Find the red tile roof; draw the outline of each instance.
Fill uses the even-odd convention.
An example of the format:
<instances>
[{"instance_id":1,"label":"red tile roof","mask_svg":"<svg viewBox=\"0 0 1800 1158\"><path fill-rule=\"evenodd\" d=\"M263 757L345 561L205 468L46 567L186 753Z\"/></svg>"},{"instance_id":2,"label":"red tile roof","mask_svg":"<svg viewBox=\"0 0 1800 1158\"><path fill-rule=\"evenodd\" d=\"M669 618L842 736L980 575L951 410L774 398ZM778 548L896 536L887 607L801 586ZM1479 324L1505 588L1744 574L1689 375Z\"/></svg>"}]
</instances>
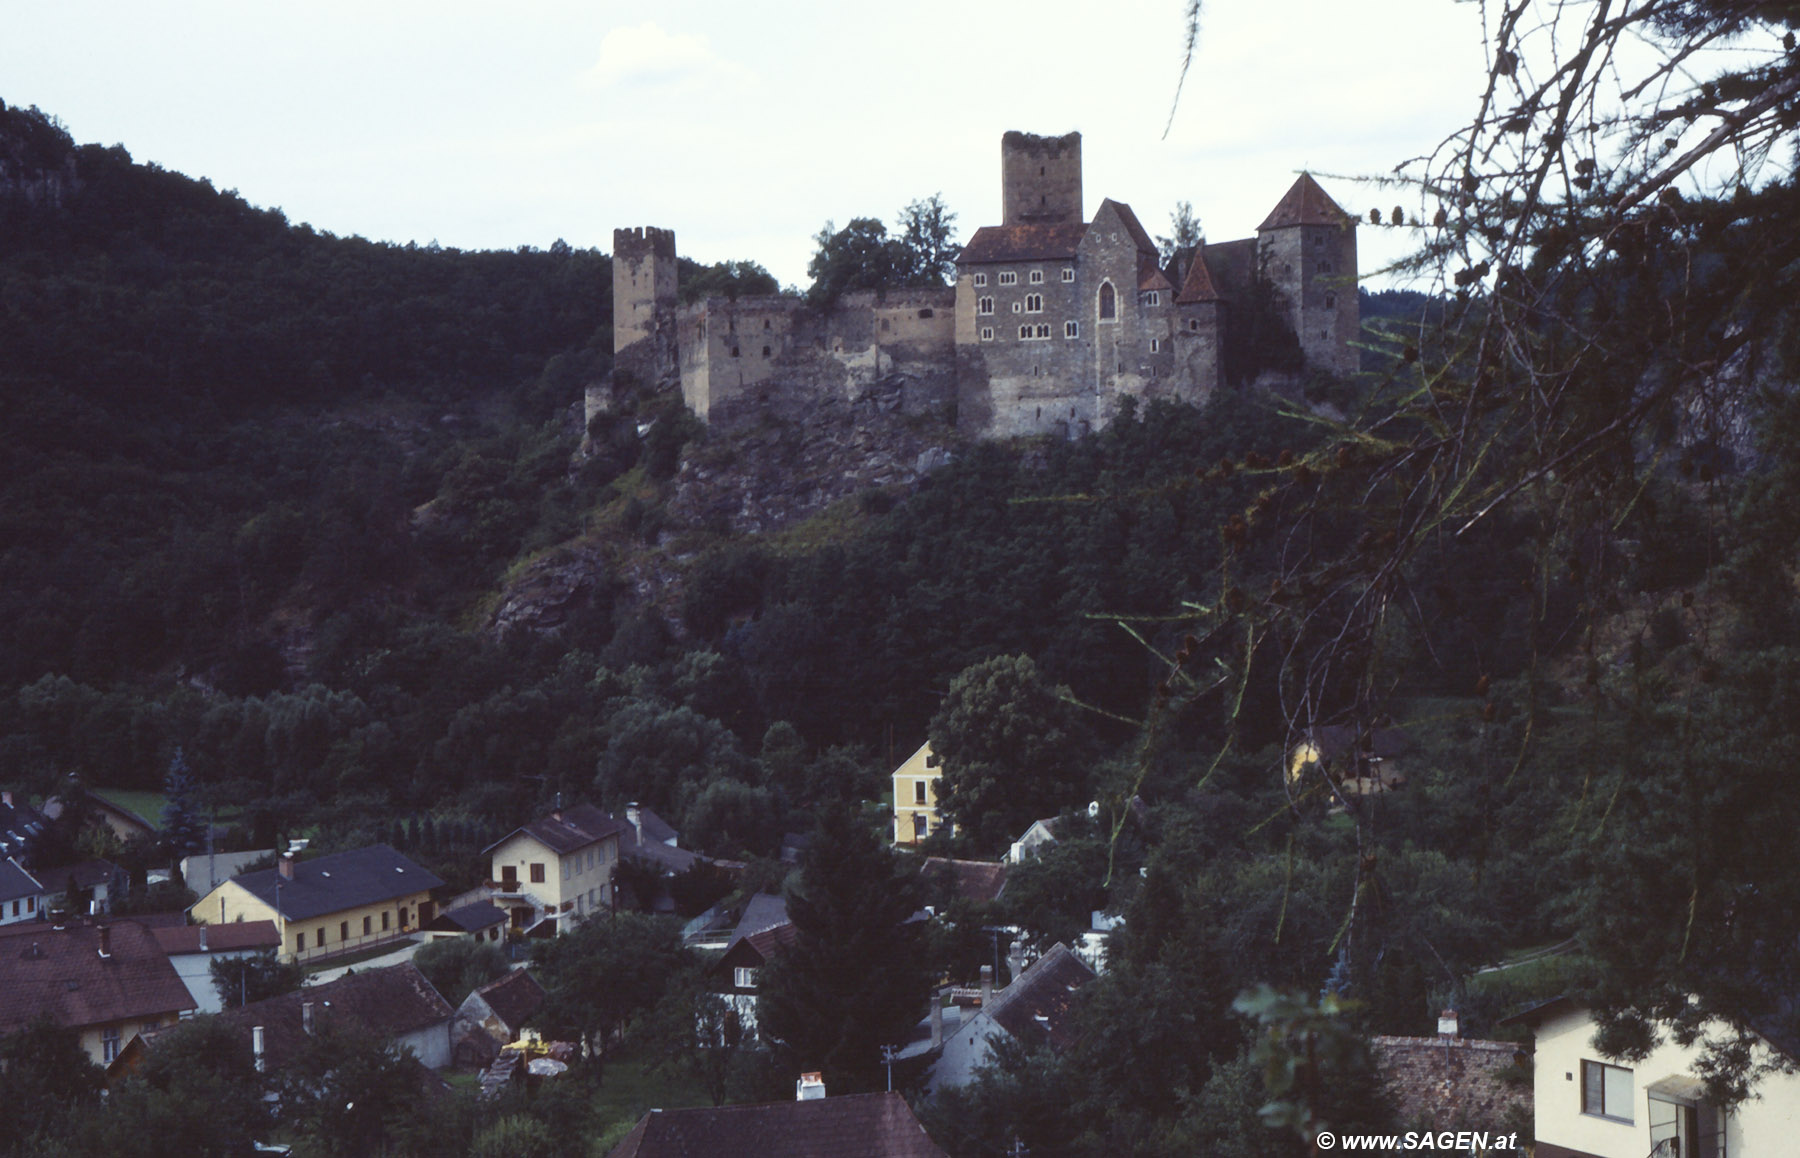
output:
<instances>
[{"instance_id":1,"label":"red tile roof","mask_svg":"<svg viewBox=\"0 0 1800 1158\"><path fill-rule=\"evenodd\" d=\"M931 857L927 857L920 874L927 882L947 885L963 898L977 902L989 902L997 899L1004 890L1008 873L1008 865L1002 863Z\"/></svg>"},{"instance_id":2,"label":"red tile roof","mask_svg":"<svg viewBox=\"0 0 1800 1158\"><path fill-rule=\"evenodd\" d=\"M1325 225L1329 226L1352 227L1355 223L1316 182L1309 174L1303 172L1281 199L1269 216L1258 228L1258 232L1286 227Z\"/></svg>"},{"instance_id":3,"label":"red tile roof","mask_svg":"<svg viewBox=\"0 0 1800 1158\"><path fill-rule=\"evenodd\" d=\"M1041 225L987 226L977 230L956 260L960 265L1073 258L1088 226L1080 223Z\"/></svg>"},{"instance_id":4,"label":"red tile roof","mask_svg":"<svg viewBox=\"0 0 1800 1158\"><path fill-rule=\"evenodd\" d=\"M248 921L209 925L155 927L151 932L162 951L169 955L226 952L280 947L280 938L273 921Z\"/></svg>"},{"instance_id":5,"label":"red tile roof","mask_svg":"<svg viewBox=\"0 0 1800 1158\"><path fill-rule=\"evenodd\" d=\"M1219 292L1204 257L1204 247L1195 252L1176 300L1181 304L1201 303L1221 300L1222 296Z\"/></svg>"},{"instance_id":6,"label":"red tile roof","mask_svg":"<svg viewBox=\"0 0 1800 1158\"><path fill-rule=\"evenodd\" d=\"M315 1031L334 1021L383 1037L399 1037L450 1019L455 1011L410 961L394 966L350 973L332 982L310 987L224 1012L218 1016L249 1040L254 1026L264 1026L266 1055L271 1068L280 1068L298 1055L307 1040L303 1004L312 1003Z\"/></svg>"},{"instance_id":7,"label":"red tile roof","mask_svg":"<svg viewBox=\"0 0 1800 1158\"><path fill-rule=\"evenodd\" d=\"M0 946L0 1035L22 1028L43 1015L64 1026L79 1027L165 1016L196 1009L195 1001L149 929L134 921L56 927L40 923L31 934L8 937ZM99 955L104 940L109 955Z\"/></svg>"},{"instance_id":8,"label":"red tile roof","mask_svg":"<svg viewBox=\"0 0 1800 1158\"><path fill-rule=\"evenodd\" d=\"M474 990L470 996L479 996L502 1021L516 1032L530 1016L540 1008L546 997L546 991L527 970L519 969Z\"/></svg>"},{"instance_id":9,"label":"red tile roof","mask_svg":"<svg viewBox=\"0 0 1800 1158\"><path fill-rule=\"evenodd\" d=\"M945 1152L929 1138L901 1094L890 1092L748 1106L650 1111L611 1153L608 1158L808 1158L946 1158Z\"/></svg>"},{"instance_id":10,"label":"red tile roof","mask_svg":"<svg viewBox=\"0 0 1800 1158\"><path fill-rule=\"evenodd\" d=\"M1139 221L1128 204L1107 198L1102 201L1100 210L1096 210L1096 218L1108 205L1114 208L1135 244L1140 253L1156 254L1158 250L1156 245Z\"/></svg>"},{"instance_id":11,"label":"red tile roof","mask_svg":"<svg viewBox=\"0 0 1800 1158\"><path fill-rule=\"evenodd\" d=\"M987 1011L992 1020L1016 1039L1030 1047L1045 1041L1058 1052L1077 1039L1071 1014L1076 993L1095 977L1095 973L1063 944L1057 944L996 997Z\"/></svg>"}]
</instances>

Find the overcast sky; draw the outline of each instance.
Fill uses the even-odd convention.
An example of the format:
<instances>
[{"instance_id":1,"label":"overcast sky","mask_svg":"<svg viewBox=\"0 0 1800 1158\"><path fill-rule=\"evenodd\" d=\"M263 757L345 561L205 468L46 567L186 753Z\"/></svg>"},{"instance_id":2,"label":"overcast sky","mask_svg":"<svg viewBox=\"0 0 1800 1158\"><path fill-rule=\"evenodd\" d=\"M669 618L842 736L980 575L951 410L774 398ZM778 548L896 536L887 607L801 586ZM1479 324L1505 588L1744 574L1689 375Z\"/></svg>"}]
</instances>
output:
<instances>
[{"instance_id":1,"label":"overcast sky","mask_svg":"<svg viewBox=\"0 0 1800 1158\"><path fill-rule=\"evenodd\" d=\"M202 178L331 233L472 248L547 246L556 239L610 250L613 226L651 224L673 228L685 256L758 260L785 282L803 284L813 236L827 220L894 216L904 202L939 191L958 216L959 237L999 218L999 138L1005 130L1083 134L1087 214L1106 196L1131 203L1152 233L1165 232L1174 202L1189 199L1212 240L1247 236L1303 167L1322 175L1376 175L1431 147L1469 115L1482 79L1477 7L1439 0L1208 0L1200 44L1166 139L1182 50L1183 1L921 0L895 7L809 0L515 3L163 3L58 0L1 5L0 99L55 114L78 141L125 145L137 159ZM1325 177L1326 188L1352 213L1395 204L1396 193ZM1395 235L1363 227L1364 272L1395 252Z\"/></svg>"}]
</instances>

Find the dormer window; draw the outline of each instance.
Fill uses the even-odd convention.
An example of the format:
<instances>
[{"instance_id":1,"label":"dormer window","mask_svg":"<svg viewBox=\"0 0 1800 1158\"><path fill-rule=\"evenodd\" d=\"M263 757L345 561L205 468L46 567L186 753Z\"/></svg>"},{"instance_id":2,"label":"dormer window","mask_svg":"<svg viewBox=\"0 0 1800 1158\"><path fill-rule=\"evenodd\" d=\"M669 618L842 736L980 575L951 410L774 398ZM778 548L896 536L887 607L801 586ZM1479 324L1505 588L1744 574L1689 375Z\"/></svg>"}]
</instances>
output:
<instances>
[{"instance_id":1,"label":"dormer window","mask_svg":"<svg viewBox=\"0 0 1800 1158\"><path fill-rule=\"evenodd\" d=\"M1144 304L1148 306L1156 306L1160 305L1160 291L1147 291L1144 295Z\"/></svg>"}]
</instances>

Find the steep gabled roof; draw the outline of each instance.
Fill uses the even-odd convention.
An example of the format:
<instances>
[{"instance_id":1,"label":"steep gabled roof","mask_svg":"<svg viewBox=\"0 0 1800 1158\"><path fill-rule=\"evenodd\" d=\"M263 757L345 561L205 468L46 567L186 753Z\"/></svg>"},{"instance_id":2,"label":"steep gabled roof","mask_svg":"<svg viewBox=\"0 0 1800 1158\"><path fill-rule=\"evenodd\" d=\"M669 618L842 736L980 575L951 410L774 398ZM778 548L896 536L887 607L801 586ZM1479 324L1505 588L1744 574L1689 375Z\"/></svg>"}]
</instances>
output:
<instances>
[{"instance_id":1,"label":"steep gabled roof","mask_svg":"<svg viewBox=\"0 0 1800 1158\"><path fill-rule=\"evenodd\" d=\"M1096 221L1109 206L1115 211L1140 253L1156 254L1159 249L1139 221L1130 205L1107 198L1102 201L1095 215Z\"/></svg>"},{"instance_id":2,"label":"steep gabled roof","mask_svg":"<svg viewBox=\"0 0 1800 1158\"><path fill-rule=\"evenodd\" d=\"M1002 863L933 857L926 857L920 876L929 884L946 885L959 896L974 902L990 902L997 899L1004 890L1008 874L1008 866Z\"/></svg>"},{"instance_id":3,"label":"steep gabled roof","mask_svg":"<svg viewBox=\"0 0 1800 1158\"><path fill-rule=\"evenodd\" d=\"M1316 182L1309 173L1303 172L1284 195L1271 213L1258 228L1259 233L1274 229L1301 226L1326 226L1353 227L1355 223Z\"/></svg>"},{"instance_id":4,"label":"steep gabled roof","mask_svg":"<svg viewBox=\"0 0 1800 1158\"><path fill-rule=\"evenodd\" d=\"M1193 255L1181 289L1176 299L1178 304L1193 304L1218 301L1222 298L1205 259L1205 247L1201 246Z\"/></svg>"},{"instance_id":5,"label":"steep gabled roof","mask_svg":"<svg viewBox=\"0 0 1800 1158\"><path fill-rule=\"evenodd\" d=\"M1055 1050L1062 1050L1076 1039L1071 1011L1076 993L1097 975L1064 945L1058 943L996 997L987 1010L989 1017L1016 1039L1029 1045L1046 1042Z\"/></svg>"},{"instance_id":6,"label":"steep gabled roof","mask_svg":"<svg viewBox=\"0 0 1800 1158\"><path fill-rule=\"evenodd\" d=\"M43 885L31 874L11 858L0 860L0 903L41 895L45 892Z\"/></svg>"},{"instance_id":7,"label":"steep gabled roof","mask_svg":"<svg viewBox=\"0 0 1800 1158\"><path fill-rule=\"evenodd\" d=\"M517 969L472 991L471 997L479 996L496 1015L515 1030L541 1007L546 997L546 992L541 985L527 970Z\"/></svg>"},{"instance_id":8,"label":"steep gabled roof","mask_svg":"<svg viewBox=\"0 0 1800 1158\"><path fill-rule=\"evenodd\" d=\"M648 1112L611 1153L608 1158L714 1158L725 1154L736 1158L946 1158L944 1151L932 1142L900 1094L891 1092L755 1105Z\"/></svg>"},{"instance_id":9,"label":"steep gabled roof","mask_svg":"<svg viewBox=\"0 0 1800 1158\"><path fill-rule=\"evenodd\" d=\"M1080 222L1042 225L985 226L977 230L957 258L957 264L961 265L1073 258L1088 227Z\"/></svg>"},{"instance_id":10,"label":"steep gabled roof","mask_svg":"<svg viewBox=\"0 0 1800 1158\"><path fill-rule=\"evenodd\" d=\"M131 920L55 928L44 924L0 942L0 1036L21 1028L43 1015L64 1026L79 1027L128 1020L145 1020L196 1009L195 1001L148 928ZM108 955L100 955L103 943Z\"/></svg>"},{"instance_id":11,"label":"steep gabled roof","mask_svg":"<svg viewBox=\"0 0 1800 1158\"><path fill-rule=\"evenodd\" d=\"M302 920L440 887L445 883L384 843L294 863L292 880L280 877L278 867L234 877L236 883L290 920Z\"/></svg>"},{"instance_id":12,"label":"steep gabled roof","mask_svg":"<svg viewBox=\"0 0 1800 1158\"><path fill-rule=\"evenodd\" d=\"M484 855L520 834L528 835L560 855L570 853L609 836L617 835L630 826L609 816L594 806L585 804L569 808L522 826L482 851Z\"/></svg>"}]
</instances>

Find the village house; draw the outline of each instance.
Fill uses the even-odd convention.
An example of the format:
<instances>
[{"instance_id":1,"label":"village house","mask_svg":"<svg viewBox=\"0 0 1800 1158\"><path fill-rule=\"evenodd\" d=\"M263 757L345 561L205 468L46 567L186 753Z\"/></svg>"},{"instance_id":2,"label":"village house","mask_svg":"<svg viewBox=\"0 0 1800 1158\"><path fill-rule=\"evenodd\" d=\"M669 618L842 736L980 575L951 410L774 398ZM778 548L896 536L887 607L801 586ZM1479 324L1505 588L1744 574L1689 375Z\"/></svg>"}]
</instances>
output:
<instances>
[{"instance_id":1,"label":"village house","mask_svg":"<svg viewBox=\"0 0 1800 1158\"><path fill-rule=\"evenodd\" d=\"M785 900L777 895L758 894L749 900L722 956L708 968L715 991L724 995L746 1040L755 1038L757 1031L757 1004L764 967L792 945L797 937L797 930L788 915Z\"/></svg>"},{"instance_id":2,"label":"village house","mask_svg":"<svg viewBox=\"0 0 1800 1158\"><path fill-rule=\"evenodd\" d=\"M10 790L0 791L0 857L18 858L22 863L29 863L36 843L47 828L49 818L27 804Z\"/></svg>"},{"instance_id":3,"label":"village house","mask_svg":"<svg viewBox=\"0 0 1800 1158\"><path fill-rule=\"evenodd\" d=\"M1742 1158L1793 1153L1800 1134L1800 1072L1773 1073L1762 1078L1754 1097L1728 1112L1711 1103L1697 1068L1701 1045L1681 1046L1664 1030L1663 1041L1643 1060L1631 1062L1604 1056L1593 1045L1596 1024L1590 1011L1571 999L1559 998L1507 1019L1533 1029L1533 1115L1537 1158ZM1772 1055L1791 1066L1800 1059L1800 1043L1762 1038L1753 1047L1766 1059Z\"/></svg>"},{"instance_id":4,"label":"village house","mask_svg":"<svg viewBox=\"0 0 1800 1158\"><path fill-rule=\"evenodd\" d=\"M76 916L86 915L97 916L111 913L113 900L125 894L127 882L126 872L119 866L103 859L96 859L44 871L49 908Z\"/></svg>"},{"instance_id":5,"label":"village house","mask_svg":"<svg viewBox=\"0 0 1800 1158\"><path fill-rule=\"evenodd\" d=\"M1046 1047L1058 1053L1077 1040L1072 1009L1078 992L1096 977L1094 971L1066 946L1059 943L1020 973L1006 988L991 994L985 980L991 976L990 967L984 966L984 998L975 1014L952 1027L942 1024L943 1010L933 1005L930 1050L936 1054L928 1084L933 1091L966 1085L973 1078L976 1067L993 1061L996 1039L1011 1039L1029 1048Z\"/></svg>"},{"instance_id":6,"label":"village house","mask_svg":"<svg viewBox=\"0 0 1800 1158\"><path fill-rule=\"evenodd\" d=\"M173 1024L198 1005L148 927L135 921L21 926L0 934L0 1037L23 1029L41 1017L74 1031L88 1057L97 1064L108 1065L135 1034Z\"/></svg>"},{"instance_id":7,"label":"village house","mask_svg":"<svg viewBox=\"0 0 1800 1158\"><path fill-rule=\"evenodd\" d=\"M937 787L942 774L942 767L927 741L892 773L894 808L894 844L899 845L916 845L944 825L937 808Z\"/></svg>"},{"instance_id":8,"label":"village house","mask_svg":"<svg viewBox=\"0 0 1800 1158\"><path fill-rule=\"evenodd\" d=\"M516 969L471 991L454 1013L451 1032L454 1062L460 1068L482 1068L492 1063L501 1048L524 1038L526 1021L540 1009L547 995L541 985L526 969Z\"/></svg>"},{"instance_id":9,"label":"village house","mask_svg":"<svg viewBox=\"0 0 1800 1158\"><path fill-rule=\"evenodd\" d=\"M560 806L549 815L518 828L483 851L491 859L490 889L495 892L495 902L508 911L514 930L540 936L562 932L590 914L612 910L613 902L613 870L618 860L621 836L628 826L589 804L565 809Z\"/></svg>"},{"instance_id":10,"label":"village house","mask_svg":"<svg viewBox=\"0 0 1800 1158\"><path fill-rule=\"evenodd\" d=\"M152 927L152 934L192 996L200 1013L220 1013L223 1005L213 981L211 967L215 961L231 960L278 950L282 941L273 921L258 920L216 925L169 925Z\"/></svg>"},{"instance_id":11,"label":"village house","mask_svg":"<svg viewBox=\"0 0 1800 1158\"><path fill-rule=\"evenodd\" d=\"M244 874L218 885L188 910L197 924L228 924L240 921L273 921L281 937L281 959L307 962L409 938L436 915L430 892L445 883L387 845L376 845L300 861L292 853L282 855L275 868Z\"/></svg>"},{"instance_id":12,"label":"village house","mask_svg":"<svg viewBox=\"0 0 1800 1158\"><path fill-rule=\"evenodd\" d=\"M0 925L40 920L45 907L46 893L43 885L14 858L9 857L0 861Z\"/></svg>"},{"instance_id":13,"label":"village house","mask_svg":"<svg viewBox=\"0 0 1800 1158\"><path fill-rule=\"evenodd\" d=\"M335 1025L373 1034L410 1050L420 1063L434 1071L451 1064L451 1022L455 1012L411 961L397 965L353 971L333 981L246 1005L219 1015L250 1043L261 1068L273 1071L286 1067L301 1052L308 1038ZM261 1049L255 1047L260 1027Z\"/></svg>"}]
</instances>

